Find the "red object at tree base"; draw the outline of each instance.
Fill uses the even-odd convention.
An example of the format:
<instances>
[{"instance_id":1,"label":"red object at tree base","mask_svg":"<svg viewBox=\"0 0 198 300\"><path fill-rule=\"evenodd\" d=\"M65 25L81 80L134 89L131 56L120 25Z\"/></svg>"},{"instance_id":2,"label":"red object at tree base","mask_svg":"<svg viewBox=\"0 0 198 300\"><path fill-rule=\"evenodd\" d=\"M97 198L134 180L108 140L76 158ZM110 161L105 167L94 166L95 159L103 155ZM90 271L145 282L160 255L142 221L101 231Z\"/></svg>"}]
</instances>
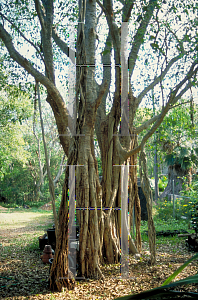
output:
<instances>
[{"instance_id":1,"label":"red object at tree base","mask_svg":"<svg viewBox=\"0 0 198 300\"><path fill-rule=\"evenodd\" d=\"M49 259L52 258L53 258L52 250L51 245L45 245L45 247L43 251L43 256L42 254L41 258L44 264L45 263L49 263Z\"/></svg>"}]
</instances>

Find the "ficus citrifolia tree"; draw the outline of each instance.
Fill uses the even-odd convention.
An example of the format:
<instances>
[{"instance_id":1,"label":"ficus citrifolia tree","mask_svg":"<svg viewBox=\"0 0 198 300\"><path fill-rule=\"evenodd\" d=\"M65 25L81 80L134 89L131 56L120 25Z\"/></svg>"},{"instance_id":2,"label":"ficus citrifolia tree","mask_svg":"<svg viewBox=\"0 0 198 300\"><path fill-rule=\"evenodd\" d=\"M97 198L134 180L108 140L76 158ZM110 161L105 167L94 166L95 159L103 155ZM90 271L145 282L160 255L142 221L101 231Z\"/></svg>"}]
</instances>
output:
<instances>
[{"instance_id":1,"label":"ficus citrifolia tree","mask_svg":"<svg viewBox=\"0 0 198 300\"><path fill-rule=\"evenodd\" d=\"M144 145L160 125L170 108L191 88L196 87L197 61L197 34L196 3L192 1L174 1L146 0L132 1L92 0L74 2L70 1L66 2L49 0L2 2L1 13L0 37L12 60L46 88L46 100L50 105L54 114L61 144L67 157L67 165L59 214L59 228L55 256L50 273L50 288L60 290L64 286L72 288L74 283L68 268L68 227L71 234L72 217L68 222L68 199L76 199L77 217L80 227L79 253L80 277L103 276L99 265L104 261L111 264L120 260L120 227L124 236L129 234L130 250L134 253L141 250L140 225L140 206L137 191L137 153L140 152L139 169L143 189L147 198L149 217L148 223L151 254L151 263L155 263L155 231L152 215L152 200L147 175ZM138 107L148 99L152 90L155 97L161 98L161 111L136 129L134 123ZM76 75L76 84L70 82L70 99L74 107L71 115L62 95L61 84L66 84L72 69ZM126 210L129 210L129 226L132 221L131 217L134 204L136 213L136 244L135 246L127 228ZM100 149L103 173L101 185L98 176L97 162L94 151L94 134L96 134ZM127 198L127 178L129 178L129 203L125 206L124 219L121 215L122 200ZM151 125L151 129L147 131L138 145L137 136L142 130L146 130ZM75 205L71 200L69 207L69 216L74 215ZM76 186L69 180L76 177ZM74 35L73 46L70 38L72 33ZM75 85L75 94L71 92ZM121 243L124 249L123 237ZM69 62L69 69L65 66Z\"/></svg>"}]
</instances>

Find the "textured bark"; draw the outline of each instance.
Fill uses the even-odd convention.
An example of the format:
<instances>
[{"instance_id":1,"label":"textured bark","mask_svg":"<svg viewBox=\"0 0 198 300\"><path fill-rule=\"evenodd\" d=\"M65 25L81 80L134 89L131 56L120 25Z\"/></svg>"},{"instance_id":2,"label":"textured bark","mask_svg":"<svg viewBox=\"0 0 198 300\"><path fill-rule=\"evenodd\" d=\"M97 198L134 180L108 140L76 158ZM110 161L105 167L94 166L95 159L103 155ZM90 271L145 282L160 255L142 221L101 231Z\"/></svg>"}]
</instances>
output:
<instances>
[{"instance_id":1,"label":"textured bark","mask_svg":"<svg viewBox=\"0 0 198 300\"><path fill-rule=\"evenodd\" d=\"M146 157L145 152L141 151L139 159L139 169L141 182L141 186L147 202L148 222L148 229L149 245L151 256L151 265L155 264L156 260L156 234L155 227L152 214L152 206L153 202L152 193L148 176L147 168L146 163Z\"/></svg>"},{"instance_id":2,"label":"textured bark","mask_svg":"<svg viewBox=\"0 0 198 300\"><path fill-rule=\"evenodd\" d=\"M168 167L168 183L164 191L160 196L160 198L163 198L170 195L171 194L173 194L173 179L174 181L174 193L175 195L179 195L182 189L182 184L183 186L184 181L183 177L186 176L188 177L188 181L190 184L192 175L192 170L190 169L185 170L181 168L181 165L174 165Z\"/></svg>"},{"instance_id":3,"label":"textured bark","mask_svg":"<svg viewBox=\"0 0 198 300\"><path fill-rule=\"evenodd\" d=\"M101 101L106 85L104 84L97 95L94 77L95 49L95 31L96 21L95 8L96 4L95 1L87 1L86 5L80 1L80 16L79 21L81 22L85 19L85 25L80 22L79 26L77 44L77 65L82 65L77 70L77 96L79 95L80 101L78 105L78 121L77 129L80 129L79 133L81 134L78 145L78 164L83 166L77 168L76 193L77 216L80 227L80 232L79 249L80 247L79 260L80 267L79 276L82 277L95 277L102 276L99 266L99 260L101 248L101 238L99 229L102 225L102 211L98 211L98 207L102 207L100 186L98 177L97 162L95 156L93 139L94 131L94 127L97 109ZM89 65L89 68L82 66L84 65Z\"/></svg>"},{"instance_id":4,"label":"textured bark","mask_svg":"<svg viewBox=\"0 0 198 300\"><path fill-rule=\"evenodd\" d=\"M79 260L81 268L79 275L82 277L98 277L101 273L99 267L99 247L100 243L99 228L99 221L98 212L97 208L102 206L100 194L100 190L98 188L96 179L97 171L91 144L92 144L91 135L91 131L89 135L85 127L87 134L82 138L80 138L79 145L79 150L78 163L84 166L77 168L77 179L76 194L77 216L80 226L80 239L79 244L80 249Z\"/></svg>"},{"instance_id":5,"label":"textured bark","mask_svg":"<svg viewBox=\"0 0 198 300\"><path fill-rule=\"evenodd\" d=\"M110 114L106 122L103 122L101 128L100 138L103 174L103 178L101 183L102 187L103 203L103 207L107 208L104 212L104 227L103 250L103 257L101 257L102 262L104 257L105 263L117 263L120 258L120 239L121 217L121 212L116 208L121 208L120 187L121 170L120 165L127 163L119 156L116 145L116 141L117 137L113 135L114 133L114 126L115 120ZM129 249L132 254L134 254L141 250L140 222L141 216L141 212L140 203L138 195L137 178L136 174L137 172L137 157L136 156L130 157L129 164L134 166L129 168L129 215L130 219L129 224ZM120 139L124 147L129 150L137 145L136 135L132 135L132 137L121 137ZM132 224L132 216L134 204L135 204L136 218L136 247L130 235L130 231Z\"/></svg>"},{"instance_id":6,"label":"textured bark","mask_svg":"<svg viewBox=\"0 0 198 300\"><path fill-rule=\"evenodd\" d=\"M51 268L50 275L50 290L56 290L61 291L63 286L73 290L75 282L73 278L74 276L70 271L68 267L68 215L69 211L68 204L69 174L69 166L66 167L65 178L62 193L62 197L60 206L59 211L59 226L57 234L56 244L55 255ZM76 138L72 138L74 139L70 145L70 149L68 159L68 165L75 165L77 162L77 157L78 153L73 145L78 142Z\"/></svg>"}]
</instances>

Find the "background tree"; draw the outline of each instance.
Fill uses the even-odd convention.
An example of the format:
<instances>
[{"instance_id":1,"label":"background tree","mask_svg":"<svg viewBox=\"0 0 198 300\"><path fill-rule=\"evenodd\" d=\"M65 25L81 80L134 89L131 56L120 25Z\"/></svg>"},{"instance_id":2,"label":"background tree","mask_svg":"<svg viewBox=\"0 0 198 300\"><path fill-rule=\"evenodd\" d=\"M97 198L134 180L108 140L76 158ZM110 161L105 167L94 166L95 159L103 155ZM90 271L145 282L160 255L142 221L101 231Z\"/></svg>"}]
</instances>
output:
<instances>
[{"instance_id":1,"label":"background tree","mask_svg":"<svg viewBox=\"0 0 198 300\"><path fill-rule=\"evenodd\" d=\"M27 189L25 192L22 180L16 184L16 180L18 180L24 176L24 173L19 174L19 169L24 168L30 156L27 149L27 144L24 138L24 134L27 130L27 126L22 123L30 116L32 112L30 104L31 99L29 94L23 91L15 85L9 84L5 74L4 75L4 82L1 81L0 102L0 126L1 130L0 139L0 171L1 191L1 195L10 200L19 202L23 201L24 193L30 188L31 180L27 175ZM15 189L13 190L14 185Z\"/></svg>"},{"instance_id":2,"label":"background tree","mask_svg":"<svg viewBox=\"0 0 198 300\"><path fill-rule=\"evenodd\" d=\"M67 3L59 2L34 0L35 7L32 2L2 3L0 36L11 58L46 88L48 101L54 114L61 144L67 157L67 165L84 165L76 169L76 204L78 208L103 207L108 209L93 210L85 209L76 211L80 227L80 248L79 259L81 276L102 276L99 265L105 259L110 263L119 261L121 217L117 208L121 208L120 189L121 165L130 164L129 185L129 215L136 203L136 216L139 216L140 207L137 192L137 154L140 150L140 169L142 176L142 182L148 202L149 214L149 232L151 252L151 263L155 263L155 232L151 210L152 203L145 162L144 145L160 125L170 108L192 87L196 85L197 63L197 20L195 16L196 4L192 1L181 2L152 0L148 1L98 1L80 1L76 3L67 2L73 7L69 14ZM64 286L73 287L73 282L68 271L68 202L69 168L67 166L59 214L59 228L55 257L51 270L50 287L60 289ZM71 31L70 23L77 20L76 63L76 95L75 99L77 115L76 124L76 135L72 135L72 121L59 88L55 71L65 67L69 56L75 61L74 49L68 47L67 34ZM161 97L162 106L161 111L138 128L133 127L137 109L143 101L153 90L155 97ZM122 22L129 22L129 71L128 75L122 71L127 59L121 60ZM101 186L98 177L98 168L94 150L94 129L96 133L101 153L103 176ZM121 113L120 96L120 88L122 93L123 82L128 82L128 92L122 95L122 105L127 113L129 104L129 120ZM136 135L153 124L138 145ZM137 228L136 245L140 251L141 245L139 226ZM97 71L96 64L99 53L101 56L101 73ZM34 55L23 51L23 47L31 44ZM126 124L130 135L118 135ZM62 55L57 58L56 53L61 50L66 56L64 60ZM18 38L18 34L25 39L22 45ZM66 82L68 69L64 69ZM108 103L111 99L112 103L107 112ZM29 39L23 32L29 32ZM105 35L103 28L108 28ZM124 52L128 48L126 42ZM137 219L137 226L141 220Z\"/></svg>"},{"instance_id":3,"label":"background tree","mask_svg":"<svg viewBox=\"0 0 198 300\"><path fill-rule=\"evenodd\" d=\"M192 116L192 112L191 103L182 105L182 102L181 105L177 106L171 110L166 118L165 118L163 126L161 126L159 139L160 141L161 147L164 153L165 161L168 166L168 184L165 190L160 196L162 198L170 194L173 194L173 182L174 184L174 194L179 194L183 187L185 177L190 185L192 180L192 175L196 170L197 165L198 161L197 156L198 152L197 129L197 110L195 105L193 112L193 119Z\"/></svg>"},{"instance_id":4,"label":"background tree","mask_svg":"<svg viewBox=\"0 0 198 300\"><path fill-rule=\"evenodd\" d=\"M0 150L1 154L0 162L1 194L7 199L5 200L22 206L24 202L31 201L42 201L50 198L46 192L47 180L45 180L46 176L46 165L44 161L44 152L41 137L41 130L37 120L37 114L35 114L35 119L33 122L33 101L32 96L33 92L30 88L27 93L17 85L9 84L10 76L6 76L2 71L2 76L0 98L0 112L1 116L0 120L1 132L0 140L1 148ZM64 169L63 165L65 157L61 151L54 120L49 111L45 107L45 122L49 129L45 135L48 141L49 155L49 162L51 166L51 170L55 187L57 192L58 183L62 174ZM60 156L63 155L61 163ZM33 131L34 131L36 138L34 138ZM25 184L23 178L26 178Z\"/></svg>"},{"instance_id":5,"label":"background tree","mask_svg":"<svg viewBox=\"0 0 198 300\"><path fill-rule=\"evenodd\" d=\"M175 186L174 192L178 195L182 189L183 181L184 177L187 177L190 185L192 174L196 170L197 160L197 156L196 152L197 144L197 104L193 104L193 112L191 101L182 100L172 108L165 117L163 122L158 129L157 133L151 137L145 147L145 150L148 158L147 163L150 178L154 176L154 151L156 143L157 145L159 176L168 175L169 178L168 185L164 192L160 197L164 197L173 193L173 178ZM137 126L140 125L141 119L147 120L153 115L152 109L142 108L138 110L136 122ZM140 135L139 140L144 136L144 130ZM158 110L162 108L158 108ZM168 171L166 171L167 167ZM163 173L167 172L167 174Z\"/></svg>"}]
</instances>

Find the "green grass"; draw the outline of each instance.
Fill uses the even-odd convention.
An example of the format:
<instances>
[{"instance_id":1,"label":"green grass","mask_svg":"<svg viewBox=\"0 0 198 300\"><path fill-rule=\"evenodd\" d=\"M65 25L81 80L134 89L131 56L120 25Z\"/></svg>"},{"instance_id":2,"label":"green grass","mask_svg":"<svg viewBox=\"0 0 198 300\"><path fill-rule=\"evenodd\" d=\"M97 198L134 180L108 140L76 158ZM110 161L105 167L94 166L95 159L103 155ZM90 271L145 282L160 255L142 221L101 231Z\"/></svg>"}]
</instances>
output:
<instances>
[{"instance_id":1,"label":"green grass","mask_svg":"<svg viewBox=\"0 0 198 300\"><path fill-rule=\"evenodd\" d=\"M45 231L52 226L53 222L53 216L52 212L39 210L35 211L31 209L25 209L21 210L15 210L9 213L5 212L0 213L0 230L8 229L10 233L7 237L6 245L5 246L7 250L17 247L17 248L29 251L39 250L39 239L38 241L39 236L43 235Z\"/></svg>"},{"instance_id":2,"label":"green grass","mask_svg":"<svg viewBox=\"0 0 198 300\"><path fill-rule=\"evenodd\" d=\"M176 219L173 218L171 213L170 212L170 205L169 207L169 211L166 210L168 209L164 209L164 216L163 213L163 207L158 206L154 206L153 211L153 216L156 232L171 230L169 231L179 230L185 230L190 233L194 233L194 230L190 229L189 230L189 226L190 220ZM169 244L170 246L174 246L180 243L181 243L181 238L176 235L174 236L166 236L168 237L160 236L156 236L156 243L157 247L162 245L165 244ZM144 231L148 231L148 222L146 221L141 221L141 233L142 241L147 243L149 241L148 236ZM168 217L169 214L169 219Z\"/></svg>"},{"instance_id":3,"label":"green grass","mask_svg":"<svg viewBox=\"0 0 198 300\"><path fill-rule=\"evenodd\" d=\"M168 220L166 221L162 219L160 219L154 216L154 222L156 229L156 231L160 231L165 230L163 231L170 230L180 230L182 229L187 231L189 230L188 225L189 227L189 222L186 220L177 220L172 218L172 217ZM146 221L141 221L141 232L148 230L148 222Z\"/></svg>"},{"instance_id":4,"label":"green grass","mask_svg":"<svg viewBox=\"0 0 198 300\"><path fill-rule=\"evenodd\" d=\"M23 206L20 204L13 203L9 202L9 203L0 202L0 206L2 206L6 208L16 209L19 210L23 209ZM35 210L42 206L50 201L49 199L49 201L45 202L47 201L30 202L23 203L25 204L23 205L27 205L31 208L29 209L35 209ZM16 208L17 207L19 208Z\"/></svg>"}]
</instances>

